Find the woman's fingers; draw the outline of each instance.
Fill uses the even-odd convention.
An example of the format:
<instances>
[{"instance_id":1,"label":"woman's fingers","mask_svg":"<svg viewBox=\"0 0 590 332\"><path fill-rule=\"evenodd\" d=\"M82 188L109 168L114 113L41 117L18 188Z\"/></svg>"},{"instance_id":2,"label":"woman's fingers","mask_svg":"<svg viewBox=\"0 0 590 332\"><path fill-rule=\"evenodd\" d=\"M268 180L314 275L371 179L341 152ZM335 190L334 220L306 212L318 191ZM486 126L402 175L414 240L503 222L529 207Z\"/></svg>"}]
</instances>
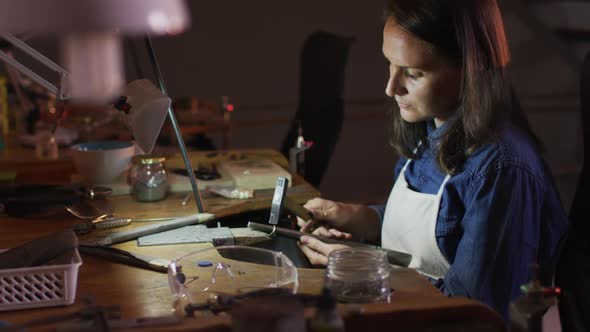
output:
<instances>
[{"instance_id":1,"label":"woman's fingers","mask_svg":"<svg viewBox=\"0 0 590 332\"><path fill-rule=\"evenodd\" d=\"M324 209L328 206L330 205L331 201L325 199L319 198L314 198L310 200L309 200L303 205L306 209L311 210L320 210Z\"/></svg>"},{"instance_id":2,"label":"woman's fingers","mask_svg":"<svg viewBox=\"0 0 590 332\"><path fill-rule=\"evenodd\" d=\"M298 245L302 251L306 256L309 260L312 265L326 265L327 263L327 257L324 255L312 249L305 244L301 243L298 243Z\"/></svg>"},{"instance_id":3,"label":"woman's fingers","mask_svg":"<svg viewBox=\"0 0 590 332\"><path fill-rule=\"evenodd\" d=\"M323 254L324 256L328 256L329 254L333 249L332 250L332 245L327 244L315 238L308 236L303 236L300 238L300 242L306 245L310 248L319 253Z\"/></svg>"},{"instance_id":4,"label":"woman's fingers","mask_svg":"<svg viewBox=\"0 0 590 332\"><path fill-rule=\"evenodd\" d=\"M310 236L302 236L298 245L309 259L312 264L316 265L320 264L322 265L326 265L328 260L328 256L332 251L343 248L345 248L348 246L336 244L327 244L321 241Z\"/></svg>"},{"instance_id":5,"label":"woman's fingers","mask_svg":"<svg viewBox=\"0 0 590 332\"><path fill-rule=\"evenodd\" d=\"M329 238L344 239L351 239L352 235L349 233L344 232L337 230L339 229L332 228L328 228L324 226L320 226L313 231L312 234L319 235L323 237Z\"/></svg>"},{"instance_id":6,"label":"woman's fingers","mask_svg":"<svg viewBox=\"0 0 590 332\"><path fill-rule=\"evenodd\" d=\"M332 238L336 236L330 230L323 226L320 226L312 232L312 234L319 235L328 238Z\"/></svg>"},{"instance_id":7,"label":"woman's fingers","mask_svg":"<svg viewBox=\"0 0 590 332\"><path fill-rule=\"evenodd\" d=\"M330 233L330 236L325 236L327 237L331 237L341 239L348 239L352 238L352 235L349 233L344 232L337 230L339 229L332 228L327 231Z\"/></svg>"},{"instance_id":8,"label":"woman's fingers","mask_svg":"<svg viewBox=\"0 0 590 332\"><path fill-rule=\"evenodd\" d=\"M333 201L327 200L320 198L315 198L310 200L306 204L302 205L312 213L314 219L326 220L330 220L331 218L330 214L331 210L335 207L335 203Z\"/></svg>"}]
</instances>

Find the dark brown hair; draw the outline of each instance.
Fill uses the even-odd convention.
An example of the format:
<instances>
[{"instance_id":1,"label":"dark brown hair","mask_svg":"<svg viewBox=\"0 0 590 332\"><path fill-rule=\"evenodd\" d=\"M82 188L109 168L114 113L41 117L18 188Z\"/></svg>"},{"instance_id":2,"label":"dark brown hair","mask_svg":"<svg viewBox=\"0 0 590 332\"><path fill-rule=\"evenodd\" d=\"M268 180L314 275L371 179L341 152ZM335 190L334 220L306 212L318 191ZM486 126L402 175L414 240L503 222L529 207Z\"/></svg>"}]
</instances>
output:
<instances>
[{"instance_id":1,"label":"dark brown hair","mask_svg":"<svg viewBox=\"0 0 590 332\"><path fill-rule=\"evenodd\" d=\"M453 175L474 150L493 139L502 120L509 119L517 126L528 132L540 148L538 141L530 129L528 122L514 94L507 75L507 66L510 60L510 55L500 12L495 0L389 0L385 13L385 20L393 18L405 31L430 44L453 66L461 67L463 74L459 104L454 118L440 140L437 155L437 161L442 170ZM427 143L426 136L426 122L410 123L402 119L397 104L393 103L391 113L393 124L391 131L391 144L401 154L409 158L418 158L427 145L423 144L418 150L419 142Z\"/></svg>"}]
</instances>

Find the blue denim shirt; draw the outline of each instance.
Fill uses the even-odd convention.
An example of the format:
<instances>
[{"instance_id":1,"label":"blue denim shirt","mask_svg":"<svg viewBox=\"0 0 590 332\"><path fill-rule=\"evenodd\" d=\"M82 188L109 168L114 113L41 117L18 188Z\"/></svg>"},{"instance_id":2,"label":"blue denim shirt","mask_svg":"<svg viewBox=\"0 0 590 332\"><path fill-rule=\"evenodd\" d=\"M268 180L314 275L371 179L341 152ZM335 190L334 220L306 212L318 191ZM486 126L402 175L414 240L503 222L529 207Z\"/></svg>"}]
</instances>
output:
<instances>
[{"instance_id":1,"label":"blue denim shirt","mask_svg":"<svg viewBox=\"0 0 590 332\"><path fill-rule=\"evenodd\" d=\"M494 142L481 147L468 157L462 168L447 183L444 189L435 230L438 246L450 264L450 269L442 279L433 282L448 296L465 296L479 300L495 309L507 319L509 302L521 295L519 287L529 281L529 264L535 262L544 267L545 282L550 281L557 255L559 241L566 231L569 223L549 170L535 148L531 139L520 130L507 124ZM420 158L410 162L405 173L406 180L413 190L423 193L437 194L445 175L436 163L436 143L446 129L444 125L436 129L431 121L428 125L428 147ZM407 159L401 158L394 169L396 179ZM374 206L383 221L385 206Z\"/></svg>"}]
</instances>

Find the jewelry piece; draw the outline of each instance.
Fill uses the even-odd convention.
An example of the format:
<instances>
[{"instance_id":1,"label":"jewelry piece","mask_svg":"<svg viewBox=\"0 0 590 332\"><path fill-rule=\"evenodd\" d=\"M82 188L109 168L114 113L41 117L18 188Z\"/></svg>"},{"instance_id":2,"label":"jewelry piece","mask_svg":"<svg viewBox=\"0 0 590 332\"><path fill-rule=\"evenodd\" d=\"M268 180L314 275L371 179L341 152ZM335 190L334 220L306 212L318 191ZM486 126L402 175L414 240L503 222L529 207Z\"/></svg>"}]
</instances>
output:
<instances>
[{"instance_id":1,"label":"jewelry piece","mask_svg":"<svg viewBox=\"0 0 590 332\"><path fill-rule=\"evenodd\" d=\"M269 234L269 237L274 237L276 232L276 225L274 225L272 230Z\"/></svg>"}]
</instances>

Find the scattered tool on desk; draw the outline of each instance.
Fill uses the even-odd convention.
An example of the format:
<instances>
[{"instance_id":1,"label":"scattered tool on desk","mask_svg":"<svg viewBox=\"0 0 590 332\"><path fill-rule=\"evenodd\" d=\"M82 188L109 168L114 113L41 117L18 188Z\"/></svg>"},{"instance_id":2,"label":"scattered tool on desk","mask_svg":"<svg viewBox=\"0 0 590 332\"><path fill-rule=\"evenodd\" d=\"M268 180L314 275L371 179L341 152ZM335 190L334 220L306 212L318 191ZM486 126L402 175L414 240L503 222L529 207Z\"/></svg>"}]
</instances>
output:
<instances>
[{"instance_id":1,"label":"scattered tool on desk","mask_svg":"<svg viewBox=\"0 0 590 332\"><path fill-rule=\"evenodd\" d=\"M390 264L406 267L408 267L413 257L409 254L372 245L363 243L346 240L340 240L328 238L313 234L307 234L295 230L264 224L252 222L248 222L248 227L252 229L266 232L274 235L287 237L298 240L304 235L316 238L326 243L333 244L340 244L352 247L367 247L386 252Z\"/></svg>"},{"instance_id":2,"label":"scattered tool on desk","mask_svg":"<svg viewBox=\"0 0 590 332\"><path fill-rule=\"evenodd\" d=\"M86 244L91 244L101 246L110 246L110 245L136 239L140 237L179 228L186 226L205 222L214 219L215 215L208 213L201 213L170 220L148 225L125 231L117 232L88 241Z\"/></svg>"},{"instance_id":3,"label":"scattered tool on desk","mask_svg":"<svg viewBox=\"0 0 590 332\"><path fill-rule=\"evenodd\" d=\"M74 232L78 235L83 235L89 233L94 230L102 230L109 229L126 226L132 223L132 218L126 218L116 217L112 215L104 214L90 221L78 224L73 227Z\"/></svg>"},{"instance_id":4,"label":"scattered tool on desk","mask_svg":"<svg viewBox=\"0 0 590 332\"><path fill-rule=\"evenodd\" d=\"M167 268L169 261L165 259L132 253L118 248L110 247L97 246L81 243L78 250L83 254L99 257L110 261L130 266L149 270L162 273L167 273Z\"/></svg>"}]
</instances>

